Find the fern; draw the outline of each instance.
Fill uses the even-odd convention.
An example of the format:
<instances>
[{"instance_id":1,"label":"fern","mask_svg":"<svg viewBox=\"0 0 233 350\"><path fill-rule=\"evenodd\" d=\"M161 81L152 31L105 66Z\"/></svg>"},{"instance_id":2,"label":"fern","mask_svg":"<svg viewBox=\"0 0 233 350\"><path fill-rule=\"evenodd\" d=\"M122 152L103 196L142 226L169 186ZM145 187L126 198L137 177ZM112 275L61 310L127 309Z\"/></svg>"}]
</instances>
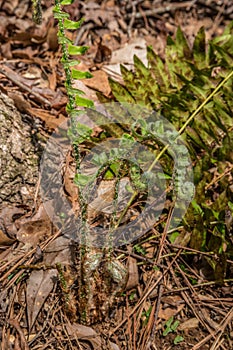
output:
<instances>
[{"instance_id":1,"label":"fern","mask_svg":"<svg viewBox=\"0 0 233 350\"><path fill-rule=\"evenodd\" d=\"M232 181L223 176L221 180L215 184L216 188L208 187L208 183L214 183L213 175L209 173L209 168L216 167L218 174L224 172L224 159L233 162L232 150L233 146L232 124L233 110L233 25L233 21L225 30L223 34L206 43L205 32L202 27L197 34L192 49L189 45L182 31L178 28L175 40L168 36L164 62L149 46L147 50L148 68L143 64L138 57L134 56L134 70L132 71L121 65L121 72L124 81L124 85L109 79L113 94L117 100L123 103L135 103L153 109L172 123L176 129L182 131L193 160L196 190L195 202L201 209L201 214L195 211L194 205L190 207L185 219L186 227L192 230L191 247L212 251L219 256L219 262L208 261L214 270L215 278L221 280L225 276L226 266L224 262L227 256L233 256L233 247L224 223L224 216L227 205L233 201L232 188ZM219 194L216 201L216 192ZM216 221L216 211L218 216Z\"/></svg>"}]
</instances>

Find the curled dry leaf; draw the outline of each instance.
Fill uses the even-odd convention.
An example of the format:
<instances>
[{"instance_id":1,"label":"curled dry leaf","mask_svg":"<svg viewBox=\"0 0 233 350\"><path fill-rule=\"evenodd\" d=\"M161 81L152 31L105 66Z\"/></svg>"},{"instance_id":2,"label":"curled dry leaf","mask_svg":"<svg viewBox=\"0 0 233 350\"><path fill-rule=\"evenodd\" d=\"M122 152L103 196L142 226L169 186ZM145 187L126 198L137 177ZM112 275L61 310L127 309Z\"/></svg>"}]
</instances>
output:
<instances>
[{"instance_id":1,"label":"curled dry leaf","mask_svg":"<svg viewBox=\"0 0 233 350\"><path fill-rule=\"evenodd\" d=\"M129 290L134 288L138 286L139 284L139 275L138 270L137 261L135 258L129 257L128 262L128 279L126 289Z\"/></svg>"},{"instance_id":2,"label":"curled dry leaf","mask_svg":"<svg viewBox=\"0 0 233 350\"><path fill-rule=\"evenodd\" d=\"M113 51L111 59L109 63L110 64L105 65L103 70L109 70L113 73L115 73L121 76L120 64L124 64L128 69L132 69L133 68L134 56L135 55L145 64L147 64L146 51L146 41L142 38L138 38L132 40L128 43L124 47L117 50Z\"/></svg>"},{"instance_id":3,"label":"curled dry leaf","mask_svg":"<svg viewBox=\"0 0 233 350\"><path fill-rule=\"evenodd\" d=\"M31 329L35 321L37 316L43 305L46 299L51 292L54 286L55 280L58 275L57 269L51 268L46 270L40 270L32 271L29 278L27 282L27 290L26 294L27 298L27 311L28 315L29 327ZM43 262L44 266L54 266L56 263L71 265L71 253L69 244L69 240L63 237L59 237L52 242L48 246L44 251L43 258Z\"/></svg>"},{"instance_id":4,"label":"curled dry leaf","mask_svg":"<svg viewBox=\"0 0 233 350\"><path fill-rule=\"evenodd\" d=\"M14 241L14 240L8 237L4 231L0 228L0 246L4 246L11 245Z\"/></svg>"},{"instance_id":5,"label":"curled dry leaf","mask_svg":"<svg viewBox=\"0 0 233 350\"><path fill-rule=\"evenodd\" d=\"M13 243L14 240L17 232L17 229L15 223L15 218L23 215L25 213L24 212L23 208L15 207L6 207L0 210L0 244L3 245Z\"/></svg>"}]
</instances>

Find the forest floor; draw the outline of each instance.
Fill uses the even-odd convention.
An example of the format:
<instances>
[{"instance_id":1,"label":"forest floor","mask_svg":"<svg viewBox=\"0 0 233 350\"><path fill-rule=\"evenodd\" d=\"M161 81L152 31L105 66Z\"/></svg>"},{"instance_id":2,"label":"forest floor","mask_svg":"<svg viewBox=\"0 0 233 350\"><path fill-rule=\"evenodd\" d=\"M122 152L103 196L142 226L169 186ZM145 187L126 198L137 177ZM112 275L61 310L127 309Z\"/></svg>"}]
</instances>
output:
<instances>
[{"instance_id":1,"label":"forest floor","mask_svg":"<svg viewBox=\"0 0 233 350\"><path fill-rule=\"evenodd\" d=\"M161 247L161 234L155 228L137 241L114 250L114 255L128 270L129 277L126 287L105 317L98 316L88 324L80 325L79 302L77 295L78 282L75 276L77 269L72 254L77 254L77 246L71 251L72 242L59 235L59 231L51 222L45 211L38 189L40 185L39 179L30 203L15 204L5 200L0 205L0 337L2 350L55 349L89 349L168 350L173 348L179 350L218 350L233 349L233 282L231 261L226 281L219 285L209 274L204 252L198 252L178 242L174 246L166 240ZM174 38L179 25L191 45L199 29L204 26L207 40L221 34L226 26L233 18L233 6L230 0L151 1L143 0L114 0L94 1L76 0L66 8L74 21L84 17L84 23L78 31L70 33L70 38L78 45L87 45L89 49L86 54L79 58L80 64L75 68L92 73L93 77L78 82L76 87L85 92L87 97L97 103L98 99L96 91L112 98L108 77L121 82L120 63L132 69L134 53L146 64L146 46L151 45L156 53L163 59L168 34ZM10 97L21 114L30 116L31 122L35 124L39 156L43 151L46 141L57 127L67 121L65 79L63 68L60 62L61 50L58 44L56 22L53 17L53 0L42 0L43 20L39 26L32 21L32 5L30 0L0 0L0 91ZM72 157L70 152L66 159L67 166L63 172L65 193L72 205L77 199L77 191L72 181ZM65 270L60 271L60 264L66 265ZM158 254L160 263L156 265L155 258Z\"/></svg>"}]
</instances>

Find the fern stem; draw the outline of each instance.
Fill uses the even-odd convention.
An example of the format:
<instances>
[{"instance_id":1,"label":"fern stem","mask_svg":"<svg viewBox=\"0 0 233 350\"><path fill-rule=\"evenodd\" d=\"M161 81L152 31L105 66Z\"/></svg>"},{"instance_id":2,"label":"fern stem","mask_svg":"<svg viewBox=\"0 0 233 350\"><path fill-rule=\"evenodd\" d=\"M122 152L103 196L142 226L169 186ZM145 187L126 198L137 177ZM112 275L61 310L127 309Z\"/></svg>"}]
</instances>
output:
<instances>
[{"instance_id":1,"label":"fern stem","mask_svg":"<svg viewBox=\"0 0 233 350\"><path fill-rule=\"evenodd\" d=\"M181 128L178 132L181 135L186 128L187 126L194 118L200 111L212 98L219 90L233 75L233 71L231 71L219 84L213 91L203 102L196 110L196 111L192 113L192 114Z\"/></svg>"},{"instance_id":2,"label":"fern stem","mask_svg":"<svg viewBox=\"0 0 233 350\"><path fill-rule=\"evenodd\" d=\"M64 63L68 62L69 56L67 48L67 45L64 40L66 37L65 32L64 25L63 21L64 21L62 17L58 18L58 27L59 29L58 38L64 39L60 40L60 44L62 49L62 60L64 71L65 71L66 79L65 83L68 97L69 101L70 110L74 110L75 108L75 102L73 94L69 92L69 88L72 88L72 83L71 72L70 67L65 65ZM55 0L55 4L59 10L61 12L62 12L61 8L61 4L60 0ZM72 118L72 113L71 116Z\"/></svg>"},{"instance_id":3,"label":"fern stem","mask_svg":"<svg viewBox=\"0 0 233 350\"><path fill-rule=\"evenodd\" d=\"M201 104L192 114L181 128L179 129L178 134L181 135L185 130L187 126L201 110L212 98L219 90L233 75L233 71L231 71L219 84L207 98ZM166 151L169 147L169 144L166 144L163 148L159 153L149 168L148 171L152 171L153 168L158 161L161 157Z\"/></svg>"}]
</instances>

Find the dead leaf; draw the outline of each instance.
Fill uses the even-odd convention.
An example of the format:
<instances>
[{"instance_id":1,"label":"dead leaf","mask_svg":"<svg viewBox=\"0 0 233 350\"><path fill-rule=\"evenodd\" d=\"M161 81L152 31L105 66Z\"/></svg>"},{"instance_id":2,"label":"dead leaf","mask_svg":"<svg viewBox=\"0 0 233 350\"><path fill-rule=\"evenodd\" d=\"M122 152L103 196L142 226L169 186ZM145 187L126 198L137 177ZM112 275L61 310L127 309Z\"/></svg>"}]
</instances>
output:
<instances>
[{"instance_id":1,"label":"dead leaf","mask_svg":"<svg viewBox=\"0 0 233 350\"><path fill-rule=\"evenodd\" d=\"M162 301L161 306L159 312L159 318L161 318L165 320L167 320L171 317L176 315L177 314L185 307L185 303L181 303L183 302L183 300L179 295L175 295L173 296L168 296L162 297Z\"/></svg>"},{"instance_id":2,"label":"dead leaf","mask_svg":"<svg viewBox=\"0 0 233 350\"><path fill-rule=\"evenodd\" d=\"M100 63L105 62L110 60L112 52L108 46L102 44L100 40L95 57L94 58L94 62L96 63Z\"/></svg>"},{"instance_id":3,"label":"dead leaf","mask_svg":"<svg viewBox=\"0 0 233 350\"><path fill-rule=\"evenodd\" d=\"M54 286L54 280L57 276L58 273L56 269L49 269L44 271L42 270L38 270L32 271L28 280L27 281L27 288L26 292L27 304L27 313L28 317L29 329L31 329L46 299L51 292Z\"/></svg>"},{"instance_id":4,"label":"dead leaf","mask_svg":"<svg viewBox=\"0 0 233 350\"><path fill-rule=\"evenodd\" d=\"M74 182L74 178L76 169L75 167L75 163L72 156L71 157L71 153L69 152L66 158L66 165L64 173L64 179L63 181L64 185L64 189L70 200L72 204L73 211L76 212L79 210L78 193L78 189Z\"/></svg>"},{"instance_id":5,"label":"dead leaf","mask_svg":"<svg viewBox=\"0 0 233 350\"><path fill-rule=\"evenodd\" d=\"M126 287L126 290L129 290L134 288L138 286L139 284L139 275L138 270L137 261L135 258L129 257L128 260L128 279Z\"/></svg>"},{"instance_id":6,"label":"dead leaf","mask_svg":"<svg viewBox=\"0 0 233 350\"><path fill-rule=\"evenodd\" d=\"M46 126L50 129L55 129L63 123L66 119L64 115L60 114L59 115L58 117L54 116L53 114L48 111L42 109L30 108L26 111L31 115L40 119L45 122Z\"/></svg>"},{"instance_id":7,"label":"dead leaf","mask_svg":"<svg viewBox=\"0 0 233 350\"><path fill-rule=\"evenodd\" d=\"M102 26L104 23L105 25L111 20L109 19L114 18L114 8L102 9L101 9L99 5L92 1L85 4L85 12L84 17L86 22L92 21L96 23L98 26Z\"/></svg>"},{"instance_id":8,"label":"dead leaf","mask_svg":"<svg viewBox=\"0 0 233 350\"><path fill-rule=\"evenodd\" d=\"M184 307L186 305L182 304L184 305L179 305L179 306L175 308L171 308L169 307L165 309L164 310L162 305L161 305L158 315L158 317L164 320L167 320L173 316L177 315Z\"/></svg>"},{"instance_id":9,"label":"dead leaf","mask_svg":"<svg viewBox=\"0 0 233 350\"><path fill-rule=\"evenodd\" d=\"M50 234L51 230L51 225L49 221L47 220L38 220L34 221L30 221L21 225L21 227L17 233L17 239L25 244L26 244L31 247L36 247L37 244Z\"/></svg>"},{"instance_id":10,"label":"dead leaf","mask_svg":"<svg viewBox=\"0 0 233 350\"><path fill-rule=\"evenodd\" d=\"M110 342L111 350L120 350L120 348L118 347L119 346L114 343Z\"/></svg>"},{"instance_id":11,"label":"dead leaf","mask_svg":"<svg viewBox=\"0 0 233 350\"><path fill-rule=\"evenodd\" d=\"M9 60L10 59L12 59L11 45L10 42L8 42L4 44L1 44L1 53L3 57ZM0 36L1 34L1 26L0 28Z\"/></svg>"},{"instance_id":12,"label":"dead leaf","mask_svg":"<svg viewBox=\"0 0 233 350\"><path fill-rule=\"evenodd\" d=\"M92 220L96 213L102 213L110 215L116 210L116 212L123 211L126 206L128 202L132 195L128 188L130 181L128 177L125 177L119 180L118 194L116 203L114 203L115 180L103 180L98 186L92 194L92 198L87 198L89 199L88 210L88 215L90 215L90 220Z\"/></svg>"},{"instance_id":13,"label":"dead leaf","mask_svg":"<svg viewBox=\"0 0 233 350\"><path fill-rule=\"evenodd\" d=\"M91 346L96 350L102 350L103 346L100 335L97 334L95 330L93 330L93 328L79 324L75 323L71 323L73 324L66 324L66 329L69 336L69 337L73 338L77 338L81 342L83 341L91 343ZM113 350L120 350L118 346L114 343L113 342L109 342L109 346L111 346L106 349Z\"/></svg>"},{"instance_id":14,"label":"dead leaf","mask_svg":"<svg viewBox=\"0 0 233 350\"><path fill-rule=\"evenodd\" d=\"M18 226L17 239L25 244L26 244L31 247L36 247L39 243L42 240L46 237L48 237L51 233L51 223L49 218L42 204L39 208L37 213L32 217L23 219L24 220L17 220L16 222Z\"/></svg>"},{"instance_id":15,"label":"dead leaf","mask_svg":"<svg viewBox=\"0 0 233 350\"><path fill-rule=\"evenodd\" d=\"M90 342L94 350L101 350L102 348L102 346L101 337L90 327L85 326L75 323L71 324L67 324L66 327L67 332L70 337L76 337L81 341L86 341Z\"/></svg>"},{"instance_id":16,"label":"dead leaf","mask_svg":"<svg viewBox=\"0 0 233 350\"><path fill-rule=\"evenodd\" d=\"M43 253L44 253L44 260L43 260L46 265L53 265L57 263L59 263L63 265L71 265L72 263L71 248L70 243L70 239L63 236L59 237L58 237L47 246Z\"/></svg>"},{"instance_id":17,"label":"dead leaf","mask_svg":"<svg viewBox=\"0 0 233 350\"><path fill-rule=\"evenodd\" d=\"M17 8L18 4L18 0L9 0L11 1L7 0L9 1L4 1L3 5L2 5L1 9L5 11L9 14L13 14L15 9Z\"/></svg>"},{"instance_id":18,"label":"dead leaf","mask_svg":"<svg viewBox=\"0 0 233 350\"><path fill-rule=\"evenodd\" d=\"M17 58L26 59L32 59L32 58L35 54L34 50L30 47L29 47L22 49L18 49L12 50L12 53L13 57Z\"/></svg>"},{"instance_id":19,"label":"dead leaf","mask_svg":"<svg viewBox=\"0 0 233 350\"><path fill-rule=\"evenodd\" d=\"M174 245L177 245L187 247L190 240L192 233L190 232L188 232L184 230L180 232L180 233L176 238L174 242Z\"/></svg>"},{"instance_id":20,"label":"dead leaf","mask_svg":"<svg viewBox=\"0 0 233 350\"><path fill-rule=\"evenodd\" d=\"M2 229L4 234L5 234L11 238L14 239L16 235L17 231L17 228L15 224L17 217L19 217L26 213L25 212L23 208L15 207L4 207L0 212L0 226Z\"/></svg>"},{"instance_id":21,"label":"dead leaf","mask_svg":"<svg viewBox=\"0 0 233 350\"><path fill-rule=\"evenodd\" d=\"M185 321L179 325L179 330L184 330L184 331L195 328L198 328L199 324L199 320L198 319L194 317L195 318L191 318Z\"/></svg>"},{"instance_id":22,"label":"dead leaf","mask_svg":"<svg viewBox=\"0 0 233 350\"><path fill-rule=\"evenodd\" d=\"M52 68L52 72L53 73L49 74L48 75L49 88L53 91L57 90L56 89L57 83L57 78L56 73L54 68ZM53 105L54 107L54 102Z\"/></svg>"},{"instance_id":23,"label":"dead leaf","mask_svg":"<svg viewBox=\"0 0 233 350\"><path fill-rule=\"evenodd\" d=\"M48 29L47 36L46 40L48 45L49 50L54 51L56 51L59 45L58 42L57 32L57 28L56 27L54 28L55 27L51 27Z\"/></svg>"},{"instance_id":24,"label":"dead leaf","mask_svg":"<svg viewBox=\"0 0 233 350\"><path fill-rule=\"evenodd\" d=\"M8 91L8 95L14 102L15 107L21 112L23 113L27 113L27 112L30 107L30 103L26 101L26 100L22 94L22 93L15 91Z\"/></svg>"},{"instance_id":25,"label":"dead leaf","mask_svg":"<svg viewBox=\"0 0 233 350\"><path fill-rule=\"evenodd\" d=\"M1 228L0 231L0 245L3 246L11 245L15 240L12 239L7 236L2 230Z\"/></svg>"},{"instance_id":26,"label":"dead leaf","mask_svg":"<svg viewBox=\"0 0 233 350\"><path fill-rule=\"evenodd\" d=\"M109 64L104 66L105 67L109 70L121 76L120 65L121 64L125 65L128 69L132 69L133 68L134 56L135 54L146 66L147 64L147 60L146 56L147 54L146 45L146 41L142 38L137 38L132 40L128 43L124 47L112 52L112 56L110 61Z\"/></svg>"},{"instance_id":27,"label":"dead leaf","mask_svg":"<svg viewBox=\"0 0 233 350\"><path fill-rule=\"evenodd\" d=\"M91 88L103 93L105 96L109 96L111 89L108 81L108 77L106 73L104 71L98 70L99 71L92 72L93 77L88 79L84 79L83 81L85 85Z\"/></svg>"}]
</instances>

